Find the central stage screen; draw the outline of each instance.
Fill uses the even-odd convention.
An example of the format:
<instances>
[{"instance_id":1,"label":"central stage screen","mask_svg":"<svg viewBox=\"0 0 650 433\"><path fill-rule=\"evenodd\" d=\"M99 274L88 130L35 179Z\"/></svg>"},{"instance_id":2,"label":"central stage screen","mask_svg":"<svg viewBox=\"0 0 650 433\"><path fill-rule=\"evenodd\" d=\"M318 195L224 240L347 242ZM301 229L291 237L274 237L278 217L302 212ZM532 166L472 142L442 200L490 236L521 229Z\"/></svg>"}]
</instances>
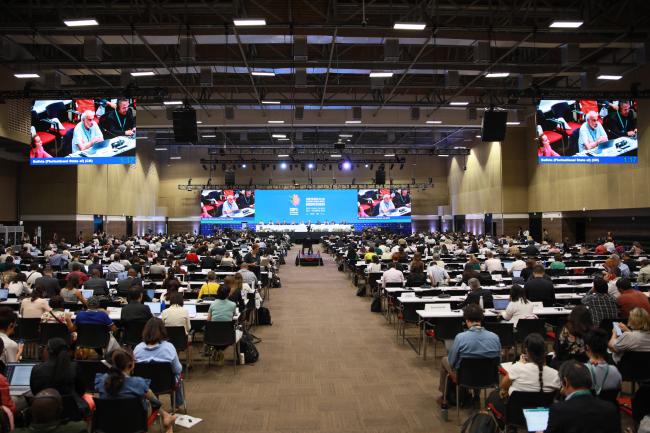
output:
<instances>
[{"instance_id":1,"label":"central stage screen","mask_svg":"<svg viewBox=\"0 0 650 433\"><path fill-rule=\"evenodd\" d=\"M346 223L350 224L356 221L356 204L357 190L256 190L257 200L256 206L257 210L256 218L257 222L290 223Z\"/></svg>"}]
</instances>

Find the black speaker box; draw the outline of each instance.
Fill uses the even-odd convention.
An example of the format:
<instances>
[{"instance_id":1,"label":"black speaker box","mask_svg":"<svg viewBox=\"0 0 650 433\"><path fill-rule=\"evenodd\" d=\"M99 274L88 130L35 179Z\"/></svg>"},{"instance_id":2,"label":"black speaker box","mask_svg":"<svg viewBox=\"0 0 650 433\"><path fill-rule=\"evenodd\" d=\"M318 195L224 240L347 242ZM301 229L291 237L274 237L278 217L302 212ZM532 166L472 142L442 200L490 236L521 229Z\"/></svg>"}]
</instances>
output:
<instances>
[{"instance_id":1,"label":"black speaker box","mask_svg":"<svg viewBox=\"0 0 650 433\"><path fill-rule=\"evenodd\" d=\"M173 111L172 115L173 119L173 125L175 141L179 143L197 143L197 138L196 111L192 108L181 108Z\"/></svg>"},{"instance_id":2,"label":"black speaker box","mask_svg":"<svg viewBox=\"0 0 650 433\"><path fill-rule=\"evenodd\" d=\"M484 114L482 125L481 137L483 142L501 141L505 140L507 116L507 111L499 111L487 110Z\"/></svg>"},{"instance_id":3,"label":"black speaker box","mask_svg":"<svg viewBox=\"0 0 650 433\"><path fill-rule=\"evenodd\" d=\"M224 182L225 184L230 186L235 185L235 172L231 170L229 170L224 173Z\"/></svg>"},{"instance_id":4,"label":"black speaker box","mask_svg":"<svg viewBox=\"0 0 650 433\"><path fill-rule=\"evenodd\" d=\"M375 174L375 184L385 184L386 180L386 175L384 170L377 170Z\"/></svg>"}]
</instances>

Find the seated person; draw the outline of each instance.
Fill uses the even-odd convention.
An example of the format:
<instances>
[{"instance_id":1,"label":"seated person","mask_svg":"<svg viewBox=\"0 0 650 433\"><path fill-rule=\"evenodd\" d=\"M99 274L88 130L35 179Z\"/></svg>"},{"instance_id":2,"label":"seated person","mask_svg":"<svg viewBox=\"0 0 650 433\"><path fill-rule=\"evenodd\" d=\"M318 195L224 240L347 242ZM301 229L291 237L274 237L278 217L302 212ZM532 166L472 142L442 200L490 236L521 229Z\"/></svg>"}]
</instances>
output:
<instances>
[{"instance_id":1,"label":"seated person","mask_svg":"<svg viewBox=\"0 0 650 433\"><path fill-rule=\"evenodd\" d=\"M454 382L456 382L457 371L460 366L462 358L500 358L501 350L500 338L495 334L482 328L483 314L483 310L476 304L471 303L463 309L463 318L468 329L456 336L447 357L443 357L441 361L440 378L439 390L444 394L439 399L440 404L445 397L447 376Z\"/></svg>"},{"instance_id":2,"label":"seated person","mask_svg":"<svg viewBox=\"0 0 650 433\"><path fill-rule=\"evenodd\" d=\"M20 362L22 356L22 352L24 348L24 343L18 343L11 338L14 333L16 325L17 315L10 307L0 306L0 339L2 339L4 348L0 355L0 359L4 364L11 363Z\"/></svg>"},{"instance_id":3,"label":"seated person","mask_svg":"<svg viewBox=\"0 0 650 433\"><path fill-rule=\"evenodd\" d=\"M118 343L112 334L117 330L115 325L105 310L100 309L99 299L94 296L89 298L87 304L88 309L77 313L75 319L75 331L78 331L78 325L86 324L93 325L105 325L111 333L106 351L109 352L120 347Z\"/></svg>"},{"instance_id":4,"label":"seated person","mask_svg":"<svg viewBox=\"0 0 650 433\"><path fill-rule=\"evenodd\" d=\"M93 296L106 296L109 294L107 282L101 275L101 271L95 268L91 272L91 278L87 280L84 284L84 289L89 290L93 290Z\"/></svg>"},{"instance_id":5,"label":"seated person","mask_svg":"<svg viewBox=\"0 0 650 433\"><path fill-rule=\"evenodd\" d=\"M62 395L72 395L80 411L80 417L90 415L88 405L82 397L85 392L83 380L77 376L76 364L70 360L68 344L62 338L51 338L47 343L44 353L44 362L40 363L33 367L30 378L30 391L35 395L45 389L50 388L54 388Z\"/></svg>"},{"instance_id":6,"label":"seated person","mask_svg":"<svg viewBox=\"0 0 650 433\"><path fill-rule=\"evenodd\" d=\"M10 385L5 375L6 374L3 370L0 373L0 405L5 407L7 409L14 415L16 411L16 405L12 398L10 394ZM4 342L0 337L0 353L4 352Z\"/></svg>"},{"instance_id":7,"label":"seated person","mask_svg":"<svg viewBox=\"0 0 650 433\"><path fill-rule=\"evenodd\" d=\"M461 303L460 308L462 308L470 304L477 304L483 309L494 308L493 296L490 290L484 289L482 288L478 279L473 278L468 281L469 285L470 291L467 295L465 300Z\"/></svg>"},{"instance_id":8,"label":"seated person","mask_svg":"<svg viewBox=\"0 0 650 433\"><path fill-rule=\"evenodd\" d=\"M143 323L148 321L153 316L148 306L143 304L143 292L141 288L137 286L134 286L130 288L127 296L128 304L123 306L121 310L121 322L139 322Z\"/></svg>"},{"instance_id":9,"label":"seated person","mask_svg":"<svg viewBox=\"0 0 650 433\"><path fill-rule=\"evenodd\" d=\"M217 277L215 272L209 271L207 275L207 281L201 287L198 295L198 299L202 299L204 297L215 297L220 286L216 281Z\"/></svg>"},{"instance_id":10,"label":"seated person","mask_svg":"<svg viewBox=\"0 0 650 433\"><path fill-rule=\"evenodd\" d=\"M156 318L151 318L146 324L143 330L143 341L136 346L133 353L136 363L160 362L165 363L170 363L177 382L181 380L182 366L179 360L175 347L170 342L166 341L167 335L164 322L160 319ZM176 388L176 405L179 406L183 404L182 388L178 385Z\"/></svg>"},{"instance_id":11,"label":"seated person","mask_svg":"<svg viewBox=\"0 0 650 433\"><path fill-rule=\"evenodd\" d=\"M66 281L66 286L61 290L60 295L66 303L75 303L80 302L85 305L86 301L81 292L78 288L79 286L79 280L75 275Z\"/></svg>"},{"instance_id":12,"label":"seated person","mask_svg":"<svg viewBox=\"0 0 650 433\"><path fill-rule=\"evenodd\" d=\"M215 300L211 304L208 310L207 321L220 321L233 322L237 307L235 303L226 298L228 298L230 291L228 286L224 285L219 287ZM217 348L216 356L218 365L223 365L225 357L223 352L223 348Z\"/></svg>"},{"instance_id":13,"label":"seated person","mask_svg":"<svg viewBox=\"0 0 650 433\"><path fill-rule=\"evenodd\" d=\"M509 364L501 364L506 372L501 379L499 391L494 391L488 398L488 404L498 410L494 413L506 414L505 400L514 392L529 392L550 393L558 391L561 385L557 370L546 366L546 347L543 337L536 333L526 336L523 344L525 353L521 355L519 360Z\"/></svg>"},{"instance_id":14,"label":"seated person","mask_svg":"<svg viewBox=\"0 0 650 433\"><path fill-rule=\"evenodd\" d=\"M641 308L635 308L630 312L627 324L619 323L619 326L622 331L622 335L618 336L615 329L612 329L612 334L608 346L612 354L614 361L619 364L625 352L629 351L640 352L650 352L650 314L645 310Z\"/></svg>"},{"instance_id":15,"label":"seated person","mask_svg":"<svg viewBox=\"0 0 650 433\"><path fill-rule=\"evenodd\" d=\"M505 310L501 312L501 316L507 321L511 323L516 327L519 320L521 319L536 318L533 312L533 304L526 299L524 288L517 284L512 284L510 291L510 297L509 302Z\"/></svg>"},{"instance_id":16,"label":"seated person","mask_svg":"<svg viewBox=\"0 0 650 433\"><path fill-rule=\"evenodd\" d=\"M598 113L591 111L586 114L586 120L581 126L579 131L578 146L579 153L596 148L600 144L607 141L608 139L607 135L602 125L598 121Z\"/></svg>"},{"instance_id":17,"label":"seated person","mask_svg":"<svg viewBox=\"0 0 650 433\"><path fill-rule=\"evenodd\" d=\"M109 372L104 374L98 373L95 379L95 386L100 397L105 399L116 398L130 398L137 397L142 398L151 404L152 409L157 409L162 417L162 421L167 433L172 433L176 415L171 415L162 408L160 402L149 388L150 380L148 379L130 375L133 371L135 362L132 354L125 350L118 348L110 354L111 368Z\"/></svg>"},{"instance_id":18,"label":"seated person","mask_svg":"<svg viewBox=\"0 0 650 433\"><path fill-rule=\"evenodd\" d=\"M63 402L60 393L53 388L48 388L41 391L33 397L31 408L31 422L29 427L15 429L13 433L87 433L88 427L86 423L82 421L68 421L63 419Z\"/></svg>"},{"instance_id":19,"label":"seated person","mask_svg":"<svg viewBox=\"0 0 650 433\"><path fill-rule=\"evenodd\" d=\"M49 298L49 305L51 310L42 314L41 319L41 323L50 323L66 325L71 333L74 329L74 325L71 319L73 313L65 312L65 306L63 298L59 295Z\"/></svg>"},{"instance_id":20,"label":"seated person","mask_svg":"<svg viewBox=\"0 0 650 433\"><path fill-rule=\"evenodd\" d=\"M402 271L398 270L397 267L399 264L395 262L391 262L388 266L387 270L383 272L381 280L382 286L384 288L386 288L387 283L398 283L403 284L405 280Z\"/></svg>"},{"instance_id":21,"label":"seated person","mask_svg":"<svg viewBox=\"0 0 650 433\"><path fill-rule=\"evenodd\" d=\"M582 362L587 362L588 358L586 351L584 340L584 336L590 331L593 326L590 313L584 305L578 305L570 313L564 326L557 337L555 345L555 356L553 360L553 364L558 366L563 362L572 359Z\"/></svg>"},{"instance_id":22,"label":"seated person","mask_svg":"<svg viewBox=\"0 0 650 433\"><path fill-rule=\"evenodd\" d=\"M160 317L163 321L166 327L170 327L183 326L187 335L190 331L191 327L189 315L186 309L183 308L183 294L176 292L171 294L168 298L170 305L161 313Z\"/></svg>"},{"instance_id":23,"label":"seated person","mask_svg":"<svg viewBox=\"0 0 650 433\"><path fill-rule=\"evenodd\" d=\"M40 287L36 287L32 292L30 297L22 300L20 304L20 314L22 318L40 318L42 314L50 310L50 308L48 304L48 300L43 297L43 291Z\"/></svg>"},{"instance_id":24,"label":"seated person","mask_svg":"<svg viewBox=\"0 0 650 433\"><path fill-rule=\"evenodd\" d=\"M565 396L565 400L551 405L546 433L621 433L621 424L618 408L608 402L595 397L591 392L593 385L589 371L585 365L575 361L568 361L563 364L559 370L560 381L562 385L561 393Z\"/></svg>"},{"instance_id":25,"label":"seated person","mask_svg":"<svg viewBox=\"0 0 650 433\"><path fill-rule=\"evenodd\" d=\"M416 263L411 266L410 272L406 280L406 287L419 287L423 286L426 282L427 277L424 271L424 267L422 261Z\"/></svg>"},{"instance_id":26,"label":"seated person","mask_svg":"<svg viewBox=\"0 0 650 433\"><path fill-rule=\"evenodd\" d=\"M586 365L592 377L592 389L595 394L599 395L601 391L620 390L622 385L622 377L618 369L613 365L609 365L606 360L609 356L607 352L608 336L605 331L599 328L594 328L586 334L584 338L586 350L589 359Z\"/></svg>"},{"instance_id":27,"label":"seated person","mask_svg":"<svg viewBox=\"0 0 650 433\"><path fill-rule=\"evenodd\" d=\"M126 297L130 288L134 286L138 286L142 288L142 280L137 276L137 272L135 268L132 267L128 269L127 274L128 275L126 279L118 280L117 288L117 292L118 296Z\"/></svg>"}]
</instances>

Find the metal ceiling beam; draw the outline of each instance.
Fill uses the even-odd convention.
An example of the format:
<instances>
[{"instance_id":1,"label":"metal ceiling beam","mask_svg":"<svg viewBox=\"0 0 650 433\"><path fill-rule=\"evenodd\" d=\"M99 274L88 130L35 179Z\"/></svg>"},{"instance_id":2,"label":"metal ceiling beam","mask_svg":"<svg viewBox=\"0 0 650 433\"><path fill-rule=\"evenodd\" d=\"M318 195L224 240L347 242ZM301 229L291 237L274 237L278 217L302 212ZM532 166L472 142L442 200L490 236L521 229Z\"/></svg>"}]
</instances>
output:
<instances>
[{"instance_id":1,"label":"metal ceiling beam","mask_svg":"<svg viewBox=\"0 0 650 433\"><path fill-rule=\"evenodd\" d=\"M321 102L320 100L319 116L320 116L323 108L326 97L327 89L334 51L335 51L337 34L338 30L335 28L332 39L329 56L326 73L325 80L322 91Z\"/></svg>"}]
</instances>

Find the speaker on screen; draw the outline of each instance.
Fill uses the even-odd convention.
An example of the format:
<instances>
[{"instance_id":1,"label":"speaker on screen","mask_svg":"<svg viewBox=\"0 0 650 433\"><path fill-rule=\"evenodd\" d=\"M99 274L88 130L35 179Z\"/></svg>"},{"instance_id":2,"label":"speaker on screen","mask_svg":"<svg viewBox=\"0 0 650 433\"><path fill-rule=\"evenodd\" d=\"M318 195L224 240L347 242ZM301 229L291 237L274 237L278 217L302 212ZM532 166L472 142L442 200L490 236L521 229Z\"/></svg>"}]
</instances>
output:
<instances>
[{"instance_id":1,"label":"speaker on screen","mask_svg":"<svg viewBox=\"0 0 650 433\"><path fill-rule=\"evenodd\" d=\"M181 143L197 143L196 111L192 108L181 108L173 111L173 125L175 141Z\"/></svg>"},{"instance_id":2,"label":"speaker on screen","mask_svg":"<svg viewBox=\"0 0 650 433\"><path fill-rule=\"evenodd\" d=\"M235 185L235 172L232 170L226 170L224 174L224 183L229 186L231 186Z\"/></svg>"},{"instance_id":3,"label":"speaker on screen","mask_svg":"<svg viewBox=\"0 0 650 433\"><path fill-rule=\"evenodd\" d=\"M507 116L507 111L486 110L484 114L482 125L481 137L483 142L501 141L505 140Z\"/></svg>"}]
</instances>

